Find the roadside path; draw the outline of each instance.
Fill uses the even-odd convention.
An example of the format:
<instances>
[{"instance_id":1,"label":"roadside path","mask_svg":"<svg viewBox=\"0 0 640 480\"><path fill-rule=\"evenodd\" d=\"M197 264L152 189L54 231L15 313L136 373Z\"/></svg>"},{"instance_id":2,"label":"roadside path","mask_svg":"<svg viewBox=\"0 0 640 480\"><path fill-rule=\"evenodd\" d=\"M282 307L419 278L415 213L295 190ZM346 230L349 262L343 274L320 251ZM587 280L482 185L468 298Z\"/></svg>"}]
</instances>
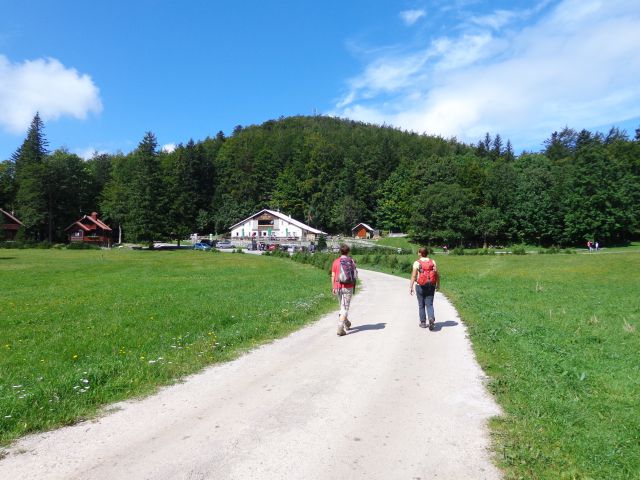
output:
<instances>
[{"instance_id":1,"label":"roadside path","mask_svg":"<svg viewBox=\"0 0 640 480\"><path fill-rule=\"evenodd\" d=\"M380 273L360 270L364 286L352 303L352 332L343 338L336 335L337 314L331 314L292 335L257 349L235 361L210 368L146 399L118 404L114 412L95 420L17 441L6 458L0 461L0 479L168 479L443 479L460 480L500 479L500 474L490 461L487 419L500 411L483 387L483 375L474 358L465 330L453 306L438 292L435 303L437 324L434 332L418 328L416 300L408 294L408 280Z\"/></svg>"}]
</instances>

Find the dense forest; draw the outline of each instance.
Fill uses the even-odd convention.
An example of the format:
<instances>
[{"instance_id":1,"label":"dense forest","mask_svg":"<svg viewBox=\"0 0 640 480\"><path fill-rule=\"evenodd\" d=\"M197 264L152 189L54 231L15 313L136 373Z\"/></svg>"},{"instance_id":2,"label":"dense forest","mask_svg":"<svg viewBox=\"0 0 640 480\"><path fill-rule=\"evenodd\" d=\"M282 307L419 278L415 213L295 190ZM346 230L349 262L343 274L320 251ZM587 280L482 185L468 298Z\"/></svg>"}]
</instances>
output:
<instances>
[{"instance_id":1,"label":"dense forest","mask_svg":"<svg viewBox=\"0 0 640 480\"><path fill-rule=\"evenodd\" d=\"M230 137L220 133L198 142L190 140L169 153L160 150L153 132L146 133L135 150L126 154L98 154L86 161L64 149L49 152L42 119L36 114L24 141L11 158L0 163L0 207L15 214L25 224L22 239L54 242L65 241L64 229L83 215L96 211L128 243L186 237L192 232L223 234L229 226L263 208L276 209L330 233L347 233L360 221L386 231L411 233L418 241L434 244L498 244L523 242L542 245L576 245L592 239L605 244L623 243L640 235L640 128L633 138L613 127L607 135L566 128L550 135L540 152L515 155L510 142L488 134L475 145L378 126L323 116L283 118L244 128L237 126Z\"/></svg>"}]
</instances>

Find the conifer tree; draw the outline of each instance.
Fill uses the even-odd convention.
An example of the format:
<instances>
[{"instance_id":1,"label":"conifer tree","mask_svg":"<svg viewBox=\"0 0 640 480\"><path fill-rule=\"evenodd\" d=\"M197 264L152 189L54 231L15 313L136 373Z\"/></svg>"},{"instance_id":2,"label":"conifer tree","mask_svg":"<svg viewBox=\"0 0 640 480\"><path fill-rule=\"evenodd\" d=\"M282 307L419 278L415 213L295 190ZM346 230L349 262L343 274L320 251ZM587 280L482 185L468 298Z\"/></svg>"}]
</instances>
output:
<instances>
[{"instance_id":1,"label":"conifer tree","mask_svg":"<svg viewBox=\"0 0 640 480\"><path fill-rule=\"evenodd\" d=\"M46 168L45 163L48 153L47 147L48 143L44 135L44 124L37 112L31 123L25 140L12 157L15 167L17 189L16 196L16 209L19 217L26 227L28 236L34 239L40 240L44 238L47 210L45 183Z\"/></svg>"},{"instance_id":2,"label":"conifer tree","mask_svg":"<svg viewBox=\"0 0 640 480\"><path fill-rule=\"evenodd\" d=\"M131 241L147 242L151 245L154 240L162 238L168 232L167 224L169 217L166 211L165 187L163 181L156 137L152 132L147 132L137 148L132 154L133 159L130 186L127 197L128 203L125 226L125 233Z\"/></svg>"}]
</instances>

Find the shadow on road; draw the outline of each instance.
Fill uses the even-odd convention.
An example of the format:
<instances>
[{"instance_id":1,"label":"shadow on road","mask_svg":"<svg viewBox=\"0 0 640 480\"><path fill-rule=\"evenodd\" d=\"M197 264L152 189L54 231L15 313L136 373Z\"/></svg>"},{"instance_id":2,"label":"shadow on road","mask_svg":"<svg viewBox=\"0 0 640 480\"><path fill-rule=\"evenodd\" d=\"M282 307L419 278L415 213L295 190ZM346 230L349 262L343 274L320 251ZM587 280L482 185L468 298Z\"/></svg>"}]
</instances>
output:
<instances>
[{"instance_id":1,"label":"shadow on road","mask_svg":"<svg viewBox=\"0 0 640 480\"><path fill-rule=\"evenodd\" d=\"M380 330L385 328L386 324L387 323L378 323L376 324L369 324L353 326L349 331L349 334L354 333L356 333L361 331L374 330Z\"/></svg>"},{"instance_id":2,"label":"shadow on road","mask_svg":"<svg viewBox=\"0 0 640 480\"><path fill-rule=\"evenodd\" d=\"M450 321L440 322L436 322L435 325L434 331L439 331L446 327L453 327L458 325L458 322L449 320Z\"/></svg>"}]
</instances>

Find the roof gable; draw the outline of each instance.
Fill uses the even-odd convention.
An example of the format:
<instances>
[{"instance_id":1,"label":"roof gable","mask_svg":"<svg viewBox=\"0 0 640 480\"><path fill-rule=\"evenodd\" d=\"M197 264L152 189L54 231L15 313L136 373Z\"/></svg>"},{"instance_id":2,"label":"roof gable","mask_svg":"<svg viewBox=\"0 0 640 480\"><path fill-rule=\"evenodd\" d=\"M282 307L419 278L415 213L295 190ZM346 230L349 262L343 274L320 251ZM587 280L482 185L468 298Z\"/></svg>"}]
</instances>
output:
<instances>
[{"instance_id":1,"label":"roof gable","mask_svg":"<svg viewBox=\"0 0 640 480\"><path fill-rule=\"evenodd\" d=\"M367 224L363 223L359 223L359 224L355 226L352 230L353 231L357 229L361 226L362 226L369 231L373 232L375 230Z\"/></svg>"},{"instance_id":2,"label":"roof gable","mask_svg":"<svg viewBox=\"0 0 640 480\"><path fill-rule=\"evenodd\" d=\"M231 226L230 230L260 215L265 212L277 217L312 233L318 234L322 234L326 233L307 225L284 214L283 213L267 209L263 209L258 212Z\"/></svg>"},{"instance_id":3,"label":"roof gable","mask_svg":"<svg viewBox=\"0 0 640 480\"><path fill-rule=\"evenodd\" d=\"M0 208L0 212L4 215L10 220L20 225L24 225L23 223L14 216L6 211Z\"/></svg>"},{"instance_id":4,"label":"roof gable","mask_svg":"<svg viewBox=\"0 0 640 480\"><path fill-rule=\"evenodd\" d=\"M85 215L75 222L68 226L65 230L66 231L70 229L76 225L81 227L84 231L88 231L95 230L99 228L106 231L113 231L110 227L98 219L87 215ZM89 225L86 224L85 221L89 221Z\"/></svg>"}]
</instances>

